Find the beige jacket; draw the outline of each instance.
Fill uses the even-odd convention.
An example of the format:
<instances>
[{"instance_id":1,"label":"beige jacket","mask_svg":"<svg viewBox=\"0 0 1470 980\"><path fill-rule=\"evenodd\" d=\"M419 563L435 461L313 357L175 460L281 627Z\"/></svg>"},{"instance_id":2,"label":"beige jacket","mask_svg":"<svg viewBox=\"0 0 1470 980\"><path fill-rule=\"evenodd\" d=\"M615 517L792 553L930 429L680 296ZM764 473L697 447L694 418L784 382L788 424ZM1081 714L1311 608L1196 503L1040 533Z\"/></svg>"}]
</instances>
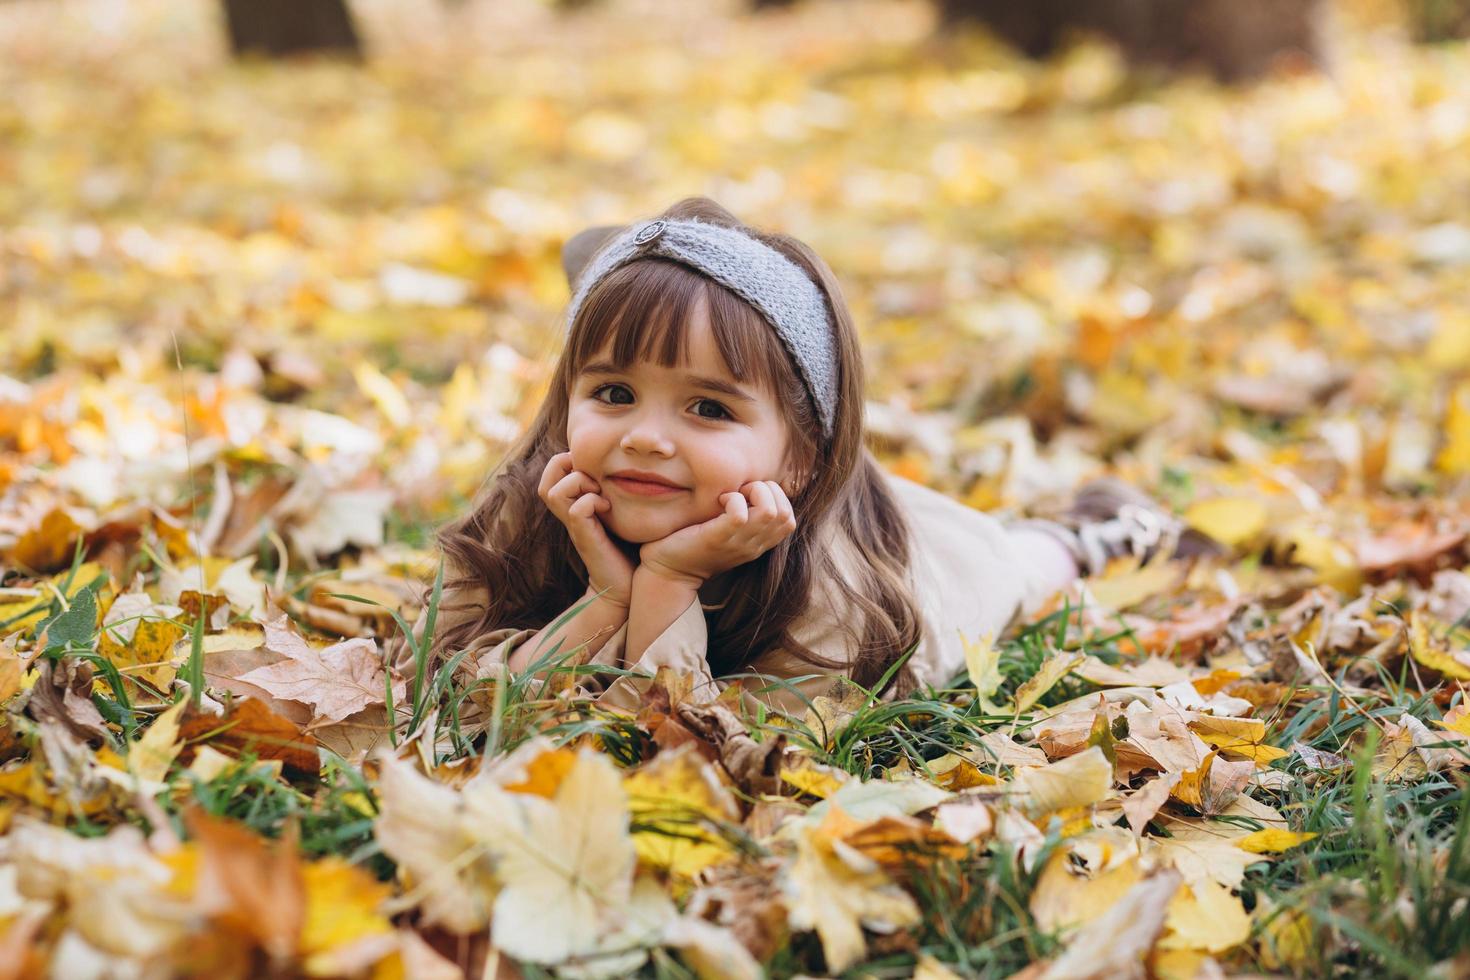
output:
<instances>
[{"instance_id":1,"label":"beige jacket","mask_svg":"<svg viewBox=\"0 0 1470 980\"><path fill-rule=\"evenodd\" d=\"M922 638L909 665L919 684L942 685L964 667L962 636L972 641L986 634L999 635L1019 612L1030 612L1047 599L1051 584L995 518L921 485L890 474L890 484L909 521L912 534L912 584L924 619ZM696 694L712 698L730 682L712 678L706 662L707 629L703 606L696 600L647 649L634 665L623 663L626 624L585 662L629 668L637 675L618 678L594 696L608 707L636 710L652 675L664 665L693 676ZM800 715L808 699L826 691L833 682L832 674L813 675L813 667L776 648L759 657L746 669L769 678L792 679L797 692L781 686L759 694L767 682L747 677L738 679L752 705L755 700ZM840 662L851 662L852 639L843 624L852 619L827 586L817 585L821 597L793 627L793 635L812 650ZM536 630L506 628L487 633L473 640L459 670L481 677L499 676L513 650L536 635ZM485 602L482 586L480 597L444 596L437 625L442 629L475 615L476 604ZM856 560L849 539L835 528L828 543L837 550L839 568L851 568ZM396 664L411 656L401 640L390 646ZM425 620L421 617L413 632L421 639Z\"/></svg>"}]
</instances>

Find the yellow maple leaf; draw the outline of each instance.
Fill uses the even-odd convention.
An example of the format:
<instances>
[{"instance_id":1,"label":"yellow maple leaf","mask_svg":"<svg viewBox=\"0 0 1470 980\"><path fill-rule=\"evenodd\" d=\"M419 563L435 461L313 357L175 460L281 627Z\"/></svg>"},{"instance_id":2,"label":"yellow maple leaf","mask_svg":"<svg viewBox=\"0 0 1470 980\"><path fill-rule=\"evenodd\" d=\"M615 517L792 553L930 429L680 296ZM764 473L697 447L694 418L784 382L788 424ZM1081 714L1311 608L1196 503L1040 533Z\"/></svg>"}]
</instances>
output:
<instances>
[{"instance_id":1,"label":"yellow maple leaf","mask_svg":"<svg viewBox=\"0 0 1470 980\"><path fill-rule=\"evenodd\" d=\"M1046 931L1055 931L1088 923L1101 917L1142 879L1143 874L1136 857L1128 857L1089 872L1078 868L1071 862L1069 849L1063 848L1054 854L1043 869L1030 898L1029 907L1039 926Z\"/></svg>"},{"instance_id":2,"label":"yellow maple leaf","mask_svg":"<svg viewBox=\"0 0 1470 980\"><path fill-rule=\"evenodd\" d=\"M1100 748L1093 746L1084 751L1043 767L1027 767L1019 770L1010 786L1017 805L1034 817L1058 811L1089 806L1104 799L1112 787L1113 769Z\"/></svg>"},{"instance_id":3,"label":"yellow maple leaf","mask_svg":"<svg viewBox=\"0 0 1470 980\"><path fill-rule=\"evenodd\" d=\"M1079 652L1056 651L1046 658L1036 673L1025 681L1017 690L1014 703L1008 708L1011 714L1020 714L1026 711L1032 706L1064 677L1085 660L1085 655Z\"/></svg>"},{"instance_id":4,"label":"yellow maple leaf","mask_svg":"<svg viewBox=\"0 0 1470 980\"><path fill-rule=\"evenodd\" d=\"M1186 523L1229 547L1239 547L1255 539L1266 529L1269 511L1261 500L1251 497L1218 497L1195 502L1185 511L1183 518Z\"/></svg>"},{"instance_id":5,"label":"yellow maple leaf","mask_svg":"<svg viewBox=\"0 0 1470 980\"><path fill-rule=\"evenodd\" d=\"M0 649L0 704L2 704L22 689L24 673L19 656L12 650L6 649Z\"/></svg>"},{"instance_id":6,"label":"yellow maple leaf","mask_svg":"<svg viewBox=\"0 0 1470 980\"><path fill-rule=\"evenodd\" d=\"M627 925L636 854L629 832L627 798L619 771L606 756L581 747L550 798L527 792L512 792L489 778L471 780L458 792L427 778L410 764L384 753L378 790L383 812L374 828L384 851L410 873L414 883L409 893L425 906L426 917L465 934L491 924L497 947L507 955L532 962L548 964L602 952L604 942L626 942L616 934Z\"/></svg>"},{"instance_id":7,"label":"yellow maple leaf","mask_svg":"<svg viewBox=\"0 0 1470 980\"><path fill-rule=\"evenodd\" d=\"M306 895L305 921L303 925L300 952L304 959L304 971L311 976L337 976L363 968L361 954L365 945L380 958L398 947L393 928L381 910L382 903L391 895L392 889L361 868L334 855L305 866L302 870ZM338 957L350 950L360 955L354 957L355 966L345 969Z\"/></svg>"},{"instance_id":8,"label":"yellow maple leaf","mask_svg":"<svg viewBox=\"0 0 1470 980\"><path fill-rule=\"evenodd\" d=\"M1313 832L1297 832L1279 828L1268 827L1252 833L1234 842L1235 846L1248 852L1257 854L1281 852L1315 838L1317 834Z\"/></svg>"},{"instance_id":9,"label":"yellow maple leaf","mask_svg":"<svg viewBox=\"0 0 1470 980\"><path fill-rule=\"evenodd\" d=\"M182 748L179 738L180 717L189 702L182 699L156 717L142 737L130 745L127 760L129 771L142 780L161 781Z\"/></svg>"},{"instance_id":10,"label":"yellow maple leaf","mask_svg":"<svg viewBox=\"0 0 1470 980\"><path fill-rule=\"evenodd\" d=\"M951 752L927 762L927 767L933 775L933 781L944 789L955 791L983 786L995 786L1000 782L996 777L981 771L973 759L965 755Z\"/></svg>"},{"instance_id":11,"label":"yellow maple leaf","mask_svg":"<svg viewBox=\"0 0 1470 980\"><path fill-rule=\"evenodd\" d=\"M441 925L452 932L463 934L482 929L490 922L491 906L498 887L486 848L464 816L464 803L459 793L422 775L412 764L389 755L382 756L377 788L380 810L373 832L384 852L396 862L407 887L405 905L420 904L426 922Z\"/></svg>"},{"instance_id":12,"label":"yellow maple leaf","mask_svg":"<svg viewBox=\"0 0 1470 980\"><path fill-rule=\"evenodd\" d=\"M527 763L525 779L506 784L504 788L509 792L526 793L552 800L562 783L576 763L576 752L568 747L541 752Z\"/></svg>"},{"instance_id":13,"label":"yellow maple leaf","mask_svg":"<svg viewBox=\"0 0 1470 980\"><path fill-rule=\"evenodd\" d=\"M1169 870L1157 871L1138 879L1135 871L1110 885L1109 891L1115 891L1117 884L1132 878L1134 884L1108 904L1070 939L1065 950L1044 975L1050 977L1105 977L1138 975L1143 960L1147 959L1164 927L1168 908L1181 886L1180 875ZM1155 960L1166 951L1157 951L1150 961ZM1130 862L1129 868L1137 869L1137 862Z\"/></svg>"},{"instance_id":14,"label":"yellow maple leaf","mask_svg":"<svg viewBox=\"0 0 1470 980\"><path fill-rule=\"evenodd\" d=\"M790 766L783 766L779 774L782 781L805 793L825 799L833 794L852 778L844 771L812 762L809 758L802 758L798 764Z\"/></svg>"},{"instance_id":15,"label":"yellow maple leaf","mask_svg":"<svg viewBox=\"0 0 1470 980\"><path fill-rule=\"evenodd\" d=\"M1440 470L1448 474L1459 475L1470 473L1470 382L1462 382L1452 393L1447 407L1443 425L1443 442L1435 463Z\"/></svg>"},{"instance_id":16,"label":"yellow maple leaf","mask_svg":"<svg viewBox=\"0 0 1470 980\"><path fill-rule=\"evenodd\" d=\"M1228 754L1250 759L1263 769L1268 767L1272 761L1290 756L1290 751L1264 743L1268 733L1263 720L1251 718L1235 718L1200 714L1189 722L1189 727L1206 743L1216 747Z\"/></svg>"},{"instance_id":17,"label":"yellow maple leaf","mask_svg":"<svg viewBox=\"0 0 1470 980\"><path fill-rule=\"evenodd\" d=\"M1470 738L1470 704L1463 702L1446 713L1443 720L1436 723L1448 730L1453 731Z\"/></svg>"},{"instance_id":18,"label":"yellow maple leaf","mask_svg":"<svg viewBox=\"0 0 1470 980\"><path fill-rule=\"evenodd\" d=\"M618 768L604 755L582 747L551 800L528 793L510 793L489 781L472 782L464 791L465 819L472 835L491 857L499 889L493 905L492 926L497 946L507 954L530 962L553 963L598 952L620 925L632 891L636 852L630 836L627 798Z\"/></svg>"},{"instance_id":19,"label":"yellow maple leaf","mask_svg":"<svg viewBox=\"0 0 1470 980\"><path fill-rule=\"evenodd\" d=\"M1270 901L1269 897L1258 893L1255 917L1259 925L1259 948L1263 967L1272 970L1288 970L1299 975L1305 973L1311 964L1310 958L1316 946L1311 917L1297 908L1280 908Z\"/></svg>"},{"instance_id":20,"label":"yellow maple leaf","mask_svg":"<svg viewBox=\"0 0 1470 980\"><path fill-rule=\"evenodd\" d=\"M1087 586L1094 599L1103 606L1119 611L1126 610L1155 596L1178 587L1185 577L1187 571L1182 563L1159 559L1144 565L1134 558L1123 558L1111 563L1103 575L1088 580Z\"/></svg>"},{"instance_id":21,"label":"yellow maple leaf","mask_svg":"<svg viewBox=\"0 0 1470 980\"><path fill-rule=\"evenodd\" d=\"M710 827L713 822L733 822L739 820L739 809L711 765L698 755L690 744L675 751L660 753L652 762L623 779L631 820L636 829L632 836L639 859L647 866L666 869L675 874L689 879L711 865L733 856L732 846Z\"/></svg>"},{"instance_id":22,"label":"yellow maple leaf","mask_svg":"<svg viewBox=\"0 0 1470 980\"><path fill-rule=\"evenodd\" d=\"M864 923L887 929L910 927L919 920L919 910L911 897L888 878L876 861L836 842L853 828L853 820L835 806L830 808L819 825L800 827L795 860L787 867L782 879L792 929L817 931L829 974L839 973L863 958L866 948L863 930Z\"/></svg>"},{"instance_id":23,"label":"yellow maple leaf","mask_svg":"<svg viewBox=\"0 0 1470 980\"><path fill-rule=\"evenodd\" d=\"M974 686L982 705L992 711L999 710L991 699L1004 681L999 668L1000 651L994 643L992 634L986 634L974 643L961 633L960 637L969 679Z\"/></svg>"},{"instance_id":24,"label":"yellow maple leaf","mask_svg":"<svg viewBox=\"0 0 1470 980\"><path fill-rule=\"evenodd\" d=\"M1250 935L1250 918L1239 898L1228 889L1207 877L1189 882L1176 895L1170 904L1166 922L1166 933L1158 943L1164 949L1194 949L1214 953L1226 951L1246 941Z\"/></svg>"},{"instance_id":25,"label":"yellow maple leaf","mask_svg":"<svg viewBox=\"0 0 1470 980\"><path fill-rule=\"evenodd\" d=\"M1428 774L1429 768L1423 755L1414 741L1413 734L1408 726L1389 722L1384 725L1383 733L1378 743L1372 763L1372 770L1375 776L1389 782L1417 782Z\"/></svg>"},{"instance_id":26,"label":"yellow maple leaf","mask_svg":"<svg viewBox=\"0 0 1470 980\"><path fill-rule=\"evenodd\" d=\"M1416 610L1409 615L1409 648L1411 656L1418 662L1449 677L1461 680L1470 680L1470 654L1462 652L1458 654L1448 649L1441 640L1432 635L1425 617Z\"/></svg>"}]
</instances>

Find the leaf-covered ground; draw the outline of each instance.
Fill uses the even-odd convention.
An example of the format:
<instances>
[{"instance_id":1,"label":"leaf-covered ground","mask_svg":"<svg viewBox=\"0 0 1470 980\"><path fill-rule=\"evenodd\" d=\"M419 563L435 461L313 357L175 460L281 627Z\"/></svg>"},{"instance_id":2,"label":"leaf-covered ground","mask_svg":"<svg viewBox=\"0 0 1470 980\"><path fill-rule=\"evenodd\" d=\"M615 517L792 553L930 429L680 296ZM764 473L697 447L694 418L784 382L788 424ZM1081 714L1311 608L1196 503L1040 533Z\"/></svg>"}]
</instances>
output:
<instances>
[{"instance_id":1,"label":"leaf-covered ground","mask_svg":"<svg viewBox=\"0 0 1470 980\"><path fill-rule=\"evenodd\" d=\"M372 51L366 64L229 64L212 2L0 4L0 828L0 977L353 976L976 976L1464 975L1470 968L1470 658L1467 488L1470 452L1470 52L1461 44L1416 49L1344 19L1329 74L1285 74L1241 91L1127 72L1109 48L1084 45L1043 66L1018 61L975 31L932 36L929 9L916 3L814 3L757 17L650 0L560 17L535 3L357 4ZM382 654L436 573L432 528L462 507L535 408L557 340L560 242L583 226L651 213L692 192L810 241L840 273L868 345L873 446L887 466L991 511L1044 511L1090 475L1113 472L1146 489L1227 547L1223 557L1114 567L1011 637L972 639L968 668L945 689L892 705L849 689L801 718L741 719L664 675L634 718L472 670L390 670Z\"/></svg>"}]
</instances>

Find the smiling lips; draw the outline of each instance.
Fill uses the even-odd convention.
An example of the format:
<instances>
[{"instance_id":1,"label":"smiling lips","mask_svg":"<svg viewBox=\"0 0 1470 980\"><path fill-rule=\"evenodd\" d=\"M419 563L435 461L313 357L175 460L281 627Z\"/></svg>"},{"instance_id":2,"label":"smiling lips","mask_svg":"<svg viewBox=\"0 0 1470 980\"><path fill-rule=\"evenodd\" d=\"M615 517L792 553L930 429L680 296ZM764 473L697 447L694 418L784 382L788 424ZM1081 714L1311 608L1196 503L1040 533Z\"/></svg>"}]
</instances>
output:
<instances>
[{"instance_id":1,"label":"smiling lips","mask_svg":"<svg viewBox=\"0 0 1470 980\"><path fill-rule=\"evenodd\" d=\"M617 488L633 495L657 497L667 496L682 492L686 489L673 484L654 474L636 471L623 471L622 473L609 475L607 479Z\"/></svg>"}]
</instances>

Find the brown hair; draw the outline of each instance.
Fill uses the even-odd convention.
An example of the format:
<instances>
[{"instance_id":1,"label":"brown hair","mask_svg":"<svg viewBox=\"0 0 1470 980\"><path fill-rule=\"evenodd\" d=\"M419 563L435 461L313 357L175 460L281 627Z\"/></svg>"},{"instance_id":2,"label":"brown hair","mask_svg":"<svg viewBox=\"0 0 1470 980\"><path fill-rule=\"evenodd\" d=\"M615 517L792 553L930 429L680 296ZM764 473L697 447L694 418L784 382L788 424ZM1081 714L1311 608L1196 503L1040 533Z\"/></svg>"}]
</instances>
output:
<instances>
[{"instance_id":1,"label":"brown hair","mask_svg":"<svg viewBox=\"0 0 1470 980\"><path fill-rule=\"evenodd\" d=\"M579 370L611 339L611 357L619 367L650 356L669 367L683 358L689 312L703 300L719 350L733 377L766 385L788 409L789 459L802 489L792 499L797 528L783 543L731 572L728 598L720 609L708 611L708 662L714 676L742 670L764 651L779 647L820 670L845 670L858 683L871 687L920 636L920 618L909 584L909 531L877 464L862 442L863 372L856 329L832 271L807 245L789 236L753 230L708 198L685 198L659 217L698 220L735 228L780 251L800 267L824 293L836 333L840 377L833 437L824 445L813 403L774 331L756 310L734 293L687 266L660 257L635 259L603 278L582 305L534 423L494 473L469 513L440 529L437 540L448 560L445 591L486 588L489 597L478 618L461 622L434 639L435 652L459 650L483 632L505 627L541 629L576 602L586 590L587 573L563 525L538 498L537 485L550 456L565 451L569 394ZM829 581L854 614L841 616L853 643L851 664L833 662L798 644L790 630L811 599L815 581ZM847 578L819 542L832 520L849 537L858 559ZM907 671L899 672L900 688L909 686Z\"/></svg>"}]
</instances>

